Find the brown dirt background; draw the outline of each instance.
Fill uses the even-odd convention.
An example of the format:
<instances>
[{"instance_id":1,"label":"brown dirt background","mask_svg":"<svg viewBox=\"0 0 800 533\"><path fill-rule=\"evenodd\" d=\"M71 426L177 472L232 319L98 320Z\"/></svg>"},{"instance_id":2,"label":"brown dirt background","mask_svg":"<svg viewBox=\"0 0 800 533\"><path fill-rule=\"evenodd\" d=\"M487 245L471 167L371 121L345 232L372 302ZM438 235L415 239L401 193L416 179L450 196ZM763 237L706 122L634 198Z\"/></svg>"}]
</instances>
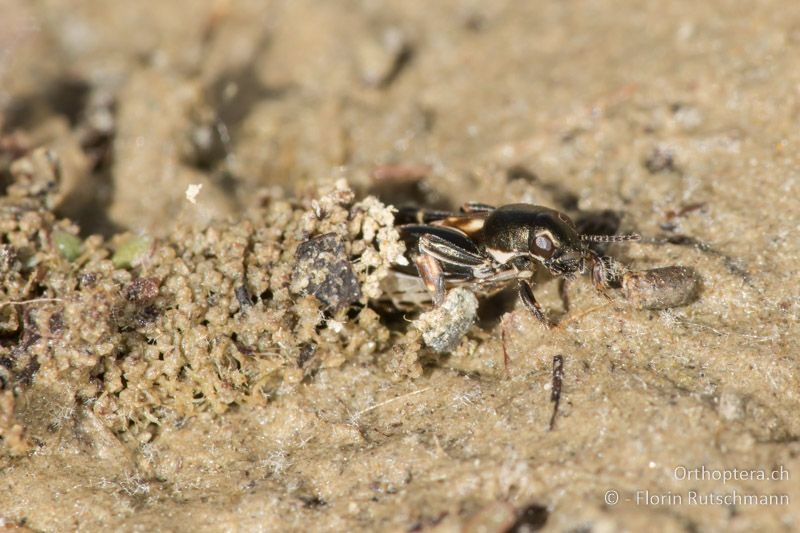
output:
<instances>
[{"instance_id":1,"label":"brown dirt background","mask_svg":"<svg viewBox=\"0 0 800 533\"><path fill-rule=\"evenodd\" d=\"M388 360L401 357L402 343L377 354L322 368L307 380L281 385L270 402L161 425L154 439L124 439L78 409L61 414L63 430L42 438L33 453L0 461L0 521L43 531L130 531L441 530L504 531L525 508L550 531L792 531L800 528L800 354L798 350L800 223L800 3L787 1L432 2L187 0L130 2L2 0L0 22L0 105L7 128L25 132L33 141L73 154L74 104L69 91L114 99L113 163L93 174L77 164L56 213L79 222L82 235L146 231L167 240L180 224L205 224L255 208L272 186L292 195L314 195L320 185L343 177L362 195L375 189L370 173L381 164L430 166L421 195L431 204L535 202L553 206L573 194L579 210L614 209L624 213L623 227L656 237L665 225L712 246L714 253L689 246L632 244L615 254L636 269L675 264L694 267L704 279L698 302L668 311L644 311L601 299L585 281L574 283L567 327L546 333L521 308L476 327L452 356L426 361L420 375L394 372ZM676 480L678 468L787 470L789 481ZM688 505L691 491L788 495L789 505ZM192 146L191 138L216 114L231 136L227 156ZM549 432L552 357L565 357L563 397L555 429ZM641 505L634 500L636 491L684 496L682 505ZM547 308L560 309L554 282L536 291ZM40 411L18 408L18 420L31 428L53 423L30 418ZM184 192L190 183L203 183L196 208L187 208ZM603 503L608 490L619 490L619 504ZM536 177L521 178L509 170L522 166ZM503 337L512 363L503 371ZM696 203L703 208L670 215Z\"/></svg>"}]
</instances>

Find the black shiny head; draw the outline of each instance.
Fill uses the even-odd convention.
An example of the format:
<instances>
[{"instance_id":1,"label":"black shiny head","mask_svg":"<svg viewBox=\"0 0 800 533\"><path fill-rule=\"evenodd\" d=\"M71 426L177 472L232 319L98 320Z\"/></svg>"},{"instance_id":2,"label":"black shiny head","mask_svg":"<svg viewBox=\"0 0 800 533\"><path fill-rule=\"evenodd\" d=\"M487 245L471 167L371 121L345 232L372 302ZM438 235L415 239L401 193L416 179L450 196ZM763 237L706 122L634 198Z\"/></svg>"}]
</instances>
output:
<instances>
[{"instance_id":1,"label":"black shiny head","mask_svg":"<svg viewBox=\"0 0 800 533\"><path fill-rule=\"evenodd\" d=\"M495 209L487 218L483 227L483 236L486 249L495 259L502 263L521 256L528 257L542 264L555 275L569 275L582 269L586 248L571 219L565 214L550 208L528 204L512 204Z\"/></svg>"}]
</instances>

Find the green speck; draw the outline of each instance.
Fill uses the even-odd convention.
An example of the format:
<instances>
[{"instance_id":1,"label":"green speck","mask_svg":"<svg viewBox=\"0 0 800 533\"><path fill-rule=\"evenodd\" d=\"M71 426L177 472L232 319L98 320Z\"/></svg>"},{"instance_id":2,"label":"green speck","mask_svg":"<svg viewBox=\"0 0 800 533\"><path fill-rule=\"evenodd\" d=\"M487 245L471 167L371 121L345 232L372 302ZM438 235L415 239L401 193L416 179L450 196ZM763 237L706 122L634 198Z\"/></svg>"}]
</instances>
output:
<instances>
[{"instance_id":1,"label":"green speck","mask_svg":"<svg viewBox=\"0 0 800 533\"><path fill-rule=\"evenodd\" d=\"M72 262L81 254L82 248L82 243L81 239L74 235L57 229L52 235L53 241L59 253L68 261Z\"/></svg>"},{"instance_id":2,"label":"green speck","mask_svg":"<svg viewBox=\"0 0 800 533\"><path fill-rule=\"evenodd\" d=\"M129 239L122 243L116 250L112 257L112 261L115 267L120 268L126 268L140 264L149 252L153 240L148 236L137 236Z\"/></svg>"}]
</instances>

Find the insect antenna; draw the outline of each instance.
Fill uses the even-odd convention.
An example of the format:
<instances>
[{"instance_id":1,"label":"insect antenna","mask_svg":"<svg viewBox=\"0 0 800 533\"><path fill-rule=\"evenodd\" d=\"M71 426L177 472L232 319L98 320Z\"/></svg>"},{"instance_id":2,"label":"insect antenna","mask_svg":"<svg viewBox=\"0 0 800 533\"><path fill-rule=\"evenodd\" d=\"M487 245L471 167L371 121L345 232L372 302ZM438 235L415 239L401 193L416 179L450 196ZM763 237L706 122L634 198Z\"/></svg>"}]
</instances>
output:
<instances>
[{"instance_id":1,"label":"insect antenna","mask_svg":"<svg viewBox=\"0 0 800 533\"><path fill-rule=\"evenodd\" d=\"M637 241L641 239L641 236L637 234L613 235L590 235L582 234L580 237L581 241L585 242L602 243L607 243L631 241Z\"/></svg>"}]
</instances>

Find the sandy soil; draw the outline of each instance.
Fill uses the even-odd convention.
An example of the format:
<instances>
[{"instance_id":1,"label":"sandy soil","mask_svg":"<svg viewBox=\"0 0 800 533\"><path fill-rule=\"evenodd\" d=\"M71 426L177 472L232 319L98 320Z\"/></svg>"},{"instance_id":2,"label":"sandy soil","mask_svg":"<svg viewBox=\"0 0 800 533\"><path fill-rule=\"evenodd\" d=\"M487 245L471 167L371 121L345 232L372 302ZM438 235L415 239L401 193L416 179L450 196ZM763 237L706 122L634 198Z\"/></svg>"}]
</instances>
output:
<instances>
[{"instance_id":1,"label":"sandy soil","mask_svg":"<svg viewBox=\"0 0 800 533\"><path fill-rule=\"evenodd\" d=\"M800 4L788 1L428 2L188 0L134 2L2 0L0 21L0 525L38 531L203 531L370 530L393 531L792 531L800 529L800 286L797 269L800 252ZM690 266L703 278L699 299L687 306L657 311L637 309L616 290L609 303L584 279L569 285L571 309L563 311L555 280L542 280L535 293L561 327L547 332L511 297L482 302L479 319L450 355L434 354L409 322L416 314L386 311L379 283L399 251L387 204L415 203L449 208L470 200L496 204L533 201L579 215L609 209L620 215L621 231L639 231L644 242L612 246L609 253L633 269ZM563 391L553 425L552 372L555 357L563 359ZM297 246L328 234L320 264ZM350 282L327 284L328 263ZM385 174L400 174L404 183L386 183ZM189 201L187 186L203 185Z\"/></svg>"}]
</instances>

